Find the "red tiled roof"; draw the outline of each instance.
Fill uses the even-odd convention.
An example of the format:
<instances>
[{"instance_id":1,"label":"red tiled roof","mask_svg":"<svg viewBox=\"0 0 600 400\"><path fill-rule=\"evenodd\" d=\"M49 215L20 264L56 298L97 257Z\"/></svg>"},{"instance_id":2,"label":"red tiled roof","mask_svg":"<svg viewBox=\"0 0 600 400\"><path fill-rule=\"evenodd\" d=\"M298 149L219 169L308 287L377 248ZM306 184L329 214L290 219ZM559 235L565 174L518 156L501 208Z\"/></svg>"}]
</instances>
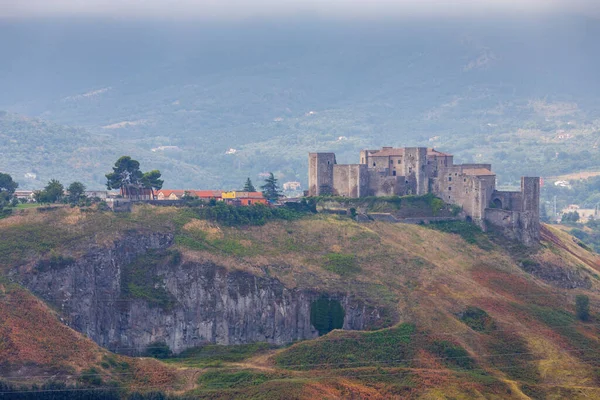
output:
<instances>
[{"instance_id":1,"label":"red tiled roof","mask_svg":"<svg viewBox=\"0 0 600 400\"><path fill-rule=\"evenodd\" d=\"M473 169L465 169L464 168L463 173L467 175L480 176L495 176L496 174L489 170L484 168L475 168Z\"/></svg>"},{"instance_id":2,"label":"red tiled roof","mask_svg":"<svg viewBox=\"0 0 600 400\"><path fill-rule=\"evenodd\" d=\"M432 148L428 148L427 151L427 155L440 156L444 157L447 156L452 156L452 155L448 153L444 153L436 150Z\"/></svg>"}]
</instances>

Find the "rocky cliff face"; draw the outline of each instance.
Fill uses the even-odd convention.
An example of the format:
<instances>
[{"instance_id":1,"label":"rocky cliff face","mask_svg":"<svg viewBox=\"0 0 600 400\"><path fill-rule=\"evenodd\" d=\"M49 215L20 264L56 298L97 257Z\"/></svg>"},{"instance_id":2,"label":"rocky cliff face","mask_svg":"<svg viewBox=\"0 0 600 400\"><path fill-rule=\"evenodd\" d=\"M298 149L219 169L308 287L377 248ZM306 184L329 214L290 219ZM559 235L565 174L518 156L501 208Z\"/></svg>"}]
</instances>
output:
<instances>
[{"instance_id":1,"label":"rocky cliff face","mask_svg":"<svg viewBox=\"0 0 600 400\"><path fill-rule=\"evenodd\" d=\"M325 294L312 291L286 288L278 279L256 276L242 271L230 271L211 262L183 262L176 256L168 262L150 263L144 256L169 249L174 239L171 234L153 234L147 235L129 234L109 248L94 248L80 259L64 261L40 268L41 263L31 271L15 270L12 276L35 293L59 309L66 324L87 335L101 345L117 352L135 354L143 351L152 342L165 342L174 353L206 343L238 344L262 341L278 344L317 337L319 332L310 324L311 302ZM343 329L364 329L378 321L379 311L345 295L329 293L328 297L340 301L345 311ZM131 270L132 263L138 266L138 270Z\"/></svg>"}]
</instances>

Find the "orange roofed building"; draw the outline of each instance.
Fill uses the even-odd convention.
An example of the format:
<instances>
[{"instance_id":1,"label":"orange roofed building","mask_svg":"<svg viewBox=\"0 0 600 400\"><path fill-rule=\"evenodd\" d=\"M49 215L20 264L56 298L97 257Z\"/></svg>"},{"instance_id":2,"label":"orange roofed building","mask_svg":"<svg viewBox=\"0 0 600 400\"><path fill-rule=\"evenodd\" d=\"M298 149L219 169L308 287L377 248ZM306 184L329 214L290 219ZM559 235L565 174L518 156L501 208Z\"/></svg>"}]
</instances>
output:
<instances>
[{"instance_id":1,"label":"orange roofed building","mask_svg":"<svg viewBox=\"0 0 600 400\"><path fill-rule=\"evenodd\" d=\"M214 199L218 201L224 201L229 204L242 205L244 206L256 204L267 204L267 200L263 196L261 192L240 192L236 191L226 192L219 190L180 190L162 189L156 192L156 198L159 200L181 200L186 194L204 200Z\"/></svg>"}]
</instances>

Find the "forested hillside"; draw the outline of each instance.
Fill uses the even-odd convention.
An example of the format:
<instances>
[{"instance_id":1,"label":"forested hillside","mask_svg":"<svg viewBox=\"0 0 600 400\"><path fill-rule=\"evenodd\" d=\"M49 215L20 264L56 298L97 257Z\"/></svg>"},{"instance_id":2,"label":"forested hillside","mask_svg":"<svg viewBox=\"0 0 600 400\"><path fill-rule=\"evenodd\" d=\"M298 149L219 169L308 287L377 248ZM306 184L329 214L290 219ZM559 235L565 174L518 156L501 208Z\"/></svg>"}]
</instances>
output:
<instances>
[{"instance_id":1,"label":"forested hillside","mask_svg":"<svg viewBox=\"0 0 600 400\"><path fill-rule=\"evenodd\" d=\"M76 127L79 144L88 148L103 137L112 149L127 150L133 157L162 170L168 187L235 188L247 177L271 170L282 179L306 181L306 152L318 150L336 151L340 162L356 162L359 149L391 145L429 145L457 154L457 161L491 161L501 184L516 184L520 175L554 175L599 166L600 113L598 98L600 60L595 40L600 33L599 21L564 17L537 21L523 19L467 21L451 20L357 22L301 19L208 24L128 21L87 21L64 23L53 21L0 23L0 50L10 63L0 67L0 109ZM16 162L1 166L19 179L28 162L40 170L56 168L54 174L62 174L60 160L36 159L30 151L17 155L13 145L5 152ZM89 183L102 184L102 177L115 154L96 154L99 163L89 163ZM4 127L11 140L21 127ZM57 144L62 135L54 132Z\"/></svg>"}]
</instances>

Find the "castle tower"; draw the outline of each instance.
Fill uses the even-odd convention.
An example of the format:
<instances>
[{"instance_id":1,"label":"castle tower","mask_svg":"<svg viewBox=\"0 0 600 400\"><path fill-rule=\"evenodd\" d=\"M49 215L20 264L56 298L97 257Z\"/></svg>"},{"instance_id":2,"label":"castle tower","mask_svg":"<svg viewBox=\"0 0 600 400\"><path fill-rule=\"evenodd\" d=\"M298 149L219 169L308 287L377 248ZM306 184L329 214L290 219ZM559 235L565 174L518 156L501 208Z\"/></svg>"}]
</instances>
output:
<instances>
[{"instance_id":1,"label":"castle tower","mask_svg":"<svg viewBox=\"0 0 600 400\"><path fill-rule=\"evenodd\" d=\"M404 161L404 175L407 182L406 183L407 193L418 195L423 195L428 193L429 188L427 170L427 147L407 147L404 151L405 158Z\"/></svg>"},{"instance_id":2,"label":"castle tower","mask_svg":"<svg viewBox=\"0 0 600 400\"><path fill-rule=\"evenodd\" d=\"M329 194L333 194L333 166L336 164L335 153L309 153L309 175L308 179L309 187L309 196L316 196Z\"/></svg>"},{"instance_id":3,"label":"castle tower","mask_svg":"<svg viewBox=\"0 0 600 400\"><path fill-rule=\"evenodd\" d=\"M540 227L539 218L540 194L540 177L522 177L521 180L522 207L522 211L528 212L531 217L531 222L533 230L537 231L539 236L539 225Z\"/></svg>"}]
</instances>

